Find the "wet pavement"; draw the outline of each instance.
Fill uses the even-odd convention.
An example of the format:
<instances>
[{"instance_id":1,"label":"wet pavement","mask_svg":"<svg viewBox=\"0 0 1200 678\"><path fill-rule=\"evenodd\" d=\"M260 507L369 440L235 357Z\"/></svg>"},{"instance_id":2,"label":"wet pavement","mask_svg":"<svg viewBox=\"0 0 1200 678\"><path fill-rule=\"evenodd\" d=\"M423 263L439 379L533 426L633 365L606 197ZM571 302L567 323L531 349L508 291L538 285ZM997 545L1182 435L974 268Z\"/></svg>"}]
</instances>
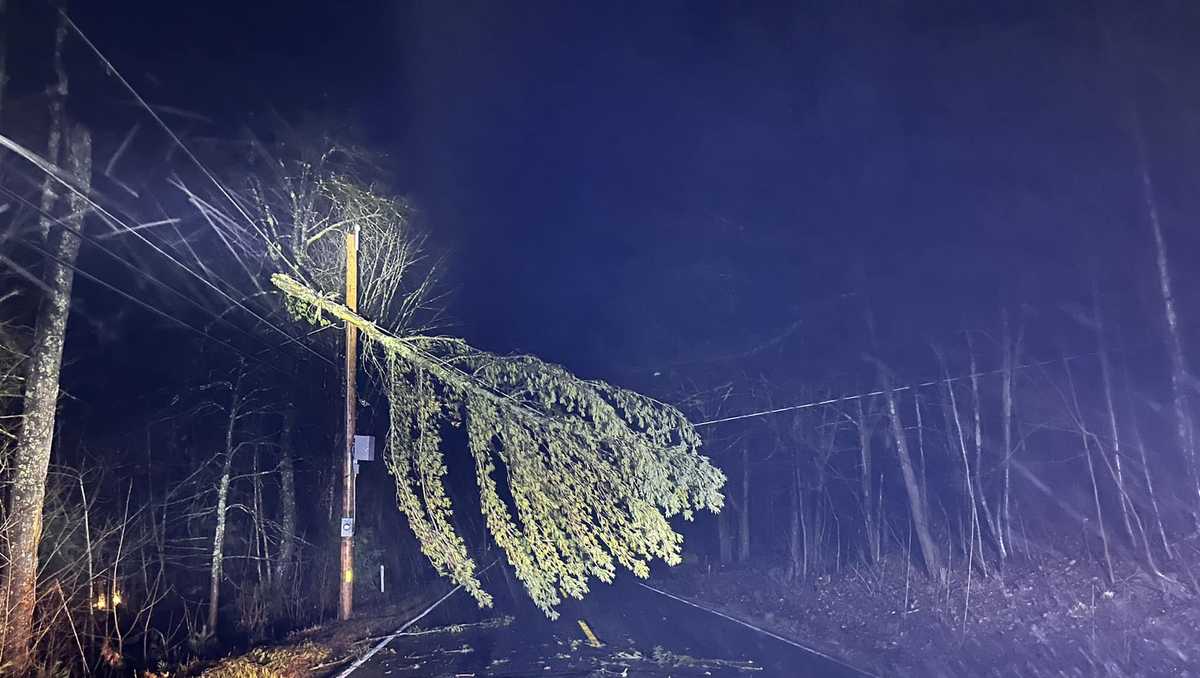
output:
<instances>
[{"instance_id":1,"label":"wet pavement","mask_svg":"<svg viewBox=\"0 0 1200 678\"><path fill-rule=\"evenodd\" d=\"M456 593L354 671L351 678L374 678L504 676L778 676L826 678L859 677L868 675L717 616L663 596L638 585L632 577L621 578L611 586L597 582L586 600L563 603L559 620L550 621L525 598L520 596L519 584L496 568L485 577L485 586L497 598L496 608L480 610L464 592ZM579 620L591 630L603 646L593 648Z\"/></svg>"}]
</instances>

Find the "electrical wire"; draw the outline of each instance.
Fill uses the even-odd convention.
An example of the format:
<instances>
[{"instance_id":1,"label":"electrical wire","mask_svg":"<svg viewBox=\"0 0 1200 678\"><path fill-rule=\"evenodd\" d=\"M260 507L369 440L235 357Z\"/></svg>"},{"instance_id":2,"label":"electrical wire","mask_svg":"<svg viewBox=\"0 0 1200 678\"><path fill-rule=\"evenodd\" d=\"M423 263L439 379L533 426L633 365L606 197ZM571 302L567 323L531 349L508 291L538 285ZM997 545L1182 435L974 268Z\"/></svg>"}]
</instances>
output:
<instances>
[{"instance_id":1,"label":"electrical wire","mask_svg":"<svg viewBox=\"0 0 1200 678\"><path fill-rule=\"evenodd\" d=\"M63 9L59 7L58 12L64 21L96 56L110 74L114 76L204 175L253 228L253 220L244 208L174 131L123 76L103 53L71 19ZM693 424L694 428L765 416L884 395L886 390L868 392L710 420ZM288 338L284 345L295 342L332 366L332 361L288 334L220 290L210 282L155 246L124 224L118 221L125 230L133 233L164 255L215 290L227 299ZM907 391L970 378L998 374L1004 370L995 370L897 387L892 392ZM1012 369L1021 369L1094 355L1091 353L1017 366ZM472 380L480 381L461 370L457 370Z\"/></svg>"},{"instance_id":2,"label":"electrical wire","mask_svg":"<svg viewBox=\"0 0 1200 678\"><path fill-rule=\"evenodd\" d=\"M405 623L393 633L385 637L370 650L345 669L337 674L336 678L344 678L352 673L368 661L394 639L403 633L411 626L427 615L452 595L463 588L463 584L459 584L419 614ZM480 576L486 572L498 562L498 558L478 572L475 576Z\"/></svg>"},{"instance_id":3,"label":"electrical wire","mask_svg":"<svg viewBox=\"0 0 1200 678\"><path fill-rule=\"evenodd\" d=\"M695 423L693 427L699 427L771 415L786 412L800 410L885 395L889 390L877 390L869 392L861 393L765 410L736 415ZM947 384L972 378L1004 374L1004 369L989 370L894 387L891 392L903 392L943 384ZM1097 356L1099 352L1090 352L1031 363L1013 366L1013 370L1041 367L1062 362Z\"/></svg>"},{"instance_id":4,"label":"electrical wire","mask_svg":"<svg viewBox=\"0 0 1200 678\"><path fill-rule=\"evenodd\" d=\"M216 177L199 159L173 130L122 75L115 66L71 19L63 8L59 7L57 13L95 55L109 74L116 78L172 140L200 170L218 189L222 194L239 212L253 228L253 219Z\"/></svg>"},{"instance_id":5,"label":"electrical wire","mask_svg":"<svg viewBox=\"0 0 1200 678\"><path fill-rule=\"evenodd\" d=\"M55 217L31 201L5 186L0 185L0 191L15 199L45 218L92 245L137 275L153 283L169 292L174 296L187 302L194 307L207 314L217 321L248 337L265 343L265 339L246 330L219 314L206 307L196 300L146 272L142 268L113 251L93 236L68 224L64 217ZM265 350L277 350L291 342L286 343Z\"/></svg>"},{"instance_id":6,"label":"electrical wire","mask_svg":"<svg viewBox=\"0 0 1200 678\"><path fill-rule=\"evenodd\" d=\"M870 678L874 678L875 674L869 673L863 669L851 665L833 656L740 619L667 592L650 585L640 582L635 582L641 587L686 605L712 614L756 632L787 644L837 665L842 668Z\"/></svg>"},{"instance_id":7,"label":"electrical wire","mask_svg":"<svg viewBox=\"0 0 1200 678\"><path fill-rule=\"evenodd\" d=\"M243 351L236 346L226 341L213 336L207 332L155 306L135 297L127 292L107 282L50 252L39 245L26 241L19 241L28 247L61 265L70 269L80 276L109 290L158 316L192 331L248 360L276 371L286 376L292 375L273 363L265 361Z\"/></svg>"},{"instance_id":8,"label":"electrical wire","mask_svg":"<svg viewBox=\"0 0 1200 678\"><path fill-rule=\"evenodd\" d=\"M176 257L163 249L137 231L92 198L86 191L74 185L74 179L44 159L4 135L0 135L0 145L22 157L54 179L86 202L101 216L122 230L130 233L235 306L245 311L271 329L286 337L331 366L336 366L335 362L294 337L233 297L204 276L194 271ZM230 287L235 287L219 276L214 276Z\"/></svg>"}]
</instances>

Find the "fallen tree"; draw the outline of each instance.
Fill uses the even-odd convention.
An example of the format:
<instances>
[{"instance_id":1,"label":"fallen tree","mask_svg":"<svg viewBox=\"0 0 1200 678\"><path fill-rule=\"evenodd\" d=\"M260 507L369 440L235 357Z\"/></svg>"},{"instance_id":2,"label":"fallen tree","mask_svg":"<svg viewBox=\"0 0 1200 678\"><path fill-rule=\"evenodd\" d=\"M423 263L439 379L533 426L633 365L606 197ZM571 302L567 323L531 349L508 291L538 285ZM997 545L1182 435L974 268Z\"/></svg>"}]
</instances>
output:
<instances>
[{"instance_id":1,"label":"fallen tree","mask_svg":"<svg viewBox=\"0 0 1200 678\"><path fill-rule=\"evenodd\" d=\"M677 409L642 395L601 382L580 379L563 368L529 356L504 357L480 351L455 338L392 335L341 304L280 273L271 280L288 297L292 310L316 325L333 318L356 326L367 340L365 354L383 378L391 411L386 460L396 480L397 500L421 546L438 571L465 587L482 606L492 601L475 576L476 566L450 519L452 507L442 482L447 471L441 447L441 424L464 424L487 527L536 604L551 618L564 596L580 598L588 591L588 577L611 582L618 564L645 578L651 558L678 564L682 540L667 520L678 513L689 520L698 509L721 510L724 475L698 452L702 440ZM496 477L497 466L503 464L513 508L502 499Z\"/></svg>"}]
</instances>

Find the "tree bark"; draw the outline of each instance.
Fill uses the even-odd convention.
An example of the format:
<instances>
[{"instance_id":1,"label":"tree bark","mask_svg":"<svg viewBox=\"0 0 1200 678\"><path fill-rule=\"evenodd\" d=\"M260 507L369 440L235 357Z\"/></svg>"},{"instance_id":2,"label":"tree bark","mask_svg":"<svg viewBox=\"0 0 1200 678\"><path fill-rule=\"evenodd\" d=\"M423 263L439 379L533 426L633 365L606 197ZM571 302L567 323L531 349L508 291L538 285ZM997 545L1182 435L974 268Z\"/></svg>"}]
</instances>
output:
<instances>
[{"instance_id":1,"label":"tree bark","mask_svg":"<svg viewBox=\"0 0 1200 678\"><path fill-rule=\"evenodd\" d=\"M1092 275L1093 318L1096 328L1098 354L1111 440L1113 464L1111 471L1118 490L1118 497L1122 514L1122 521L1126 536L1131 542L1135 542L1135 535L1130 514L1132 507L1126 487L1121 457L1122 453L1121 438L1113 389L1113 380L1108 345L1096 271L1093 266Z\"/></svg>"},{"instance_id":2,"label":"tree bark","mask_svg":"<svg viewBox=\"0 0 1200 678\"><path fill-rule=\"evenodd\" d=\"M880 376L892 429L914 526L916 529L927 574L940 583L944 583L946 575L931 535L927 508L923 500L909 451L906 436L890 378L887 373L886 367L879 365Z\"/></svg>"},{"instance_id":3,"label":"tree bark","mask_svg":"<svg viewBox=\"0 0 1200 678\"><path fill-rule=\"evenodd\" d=\"M748 444L743 443L742 452L742 477L741 510L739 514L739 537L738 560L743 563L747 562L750 557L750 479L749 448Z\"/></svg>"},{"instance_id":4,"label":"tree bark","mask_svg":"<svg viewBox=\"0 0 1200 678\"><path fill-rule=\"evenodd\" d=\"M12 472L8 515L21 517L10 525L7 536L9 563L5 573L5 591L10 612L5 628L5 659L22 664L27 661L33 633L32 625L37 596L38 548L41 534L45 486L51 453L64 345L74 276L73 266L80 247L79 238L67 229L54 229L43 280L49 290L39 307L24 399L22 427L19 440L12 454ZM85 190L91 185L91 134L81 125L71 130L68 148L68 170ZM80 230L87 205L83 198L72 193L65 222L74 230Z\"/></svg>"},{"instance_id":5,"label":"tree bark","mask_svg":"<svg viewBox=\"0 0 1200 678\"><path fill-rule=\"evenodd\" d=\"M1064 371L1068 381L1068 386L1071 399L1072 413L1080 435L1092 490L1097 526L1102 541L1105 569L1107 580L1110 584L1115 580L1109 542L1104 519L1102 505L1095 470L1090 439L1094 437L1088 429L1080 405L1069 361L1064 354L1063 359Z\"/></svg>"},{"instance_id":6,"label":"tree bark","mask_svg":"<svg viewBox=\"0 0 1200 678\"><path fill-rule=\"evenodd\" d=\"M66 20L60 17L56 30L52 60L57 82L49 91L49 126L46 159L52 164L58 165L60 158L62 139L65 128L64 115L65 103L69 89L69 82L63 60L63 48L67 32ZM53 213L53 208L57 200L58 182L48 174L43 179L40 200L41 215L38 221L38 233L44 243L49 236L52 221L47 215Z\"/></svg>"},{"instance_id":7,"label":"tree bark","mask_svg":"<svg viewBox=\"0 0 1200 678\"><path fill-rule=\"evenodd\" d=\"M973 552L976 534L982 538L975 487L973 476L953 384L949 379L949 374L944 362L939 353L939 359L942 363L948 398L948 407L952 415L955 433L963 464L964 480L967 491L970 508L970 536L966 553L969 563L974 556ZM987 568L981 540L979 546L979 562L982 571L986 574Z\"/></svg>"},{"instance_id":8,"label":"tree bark","mask_svg":"<svg viewBox=\"0 0 1200 678\"><path fill-rule=\"evenodd\" d=\"M1165 533L1165 528L1150 468L1148 456L1140 430L1136 410L1129 419L1133 438L1134 445L1138 448L1143 471L1143 475L1154 516L1159 537L1167 560L1171 560L1174 556L1168 539ZM1128 376L1125 381L1128 383Z\"/></svg>"},{"instance_id":9,"label":"tree bark","mask_svg":"<svg viewBox=\"0 0 1200 678\"><path fill-rule=\"evenodd\" d=\"M972 396L973 434L975 487L977 491L979 501L989 532L996 543L1002 559L1008 557L1003 535L988 500L982 474L983 458L982 407L977 360L971 333L967 331L966 335L969 357L970 380Z\"/></svg>"},{"instance_id":10,"label":"tree bark","mask_svg":"<svg viewBox=\"0 0 1200 678\"><path fill-rule=\"evenodd\" d=\"M801 477L800 470L799 455L794 453L790 487L790 505L788 543L790 573L789 580L794 581L801 581L806 575L806 555L802 539L803 523L802 517L803 505L803 497L800 483Z\"/></svg>"},{"instance_id":11,"label":"tree bark","mask_svg":"<svg viewBox=\"0 0 1200 678\"><path fill-rule=\"evenodd\" d=\"M255 535L253 543L257 576L259 585L265 584L270 587L273 571L269 543L267 537L264 516L263 486L259 458L259 447L256 443L252 450L253 520Z\"/></svg>"},{"instance_id":12,"label":"tree bark","mask_svg":"<svg viewBox=\"0 0 1200 678\"><path fill-rule=\"evenodd\" d=\"M210 572L210 592L208 604L206 633L211 637L216 635L219 614L220 588L222 577L224 541L227 523L228 496L231 479L232 464L235 450L234 435L239 414L242 376L240 372L232 388L231 398L225 435L225 449L223 457L222 471L218 486L216 516Z\"/></svg>"},{"instance_id":13,"label":"tree bark","mask_svg":"<svg viewBox=\"0 0 1200 678\"><path fill-rule=\"evenodd\" d=\"M8 42L7 37L7 4L6 0L0 0L0 123L2 120L4 97L7 87L8 80L7 61Z\"/></svg>"},{"instance_id":14,"label":"tree bark","mask_svg":"<svg viewBox=\"0 0 1200 678\"><path fill-rule=\"evenodd\" d=\"M914 392L913 403L914 401L915 420L917 432L918 452L920 463L920 482L922 502L929 507L928 492L927 462L925 449L923 420L921 404L921 398L919 393Z\"/></svg>"},{"instance_id":15,"label":"tree bark","mask_svg":"<svg viewBox=\"0 0 1200 678\"><path fill-rule=\"evenodd\" d=\"M1175 436L1184 459L1192 486L1190 490L1193 500L1191 508L1194 523L1200 527L1200 471L1197 467L1194 434L1194 425L1189 408L1187 378L1189 373L1175 301L1167 247L1160 223L1153 182L1148 166L1140 121L1135 109L1133 117L1133 128L1144 204L1154 240L1159 290L1163 306L1168 358L1170 363L1173 412L1175 421Z\"/></svg>"},{"instance_id":16,"label":"tree bark","mask_svg":"<svg viewBox=\"0 0 1200 678\"><path fill-rule=\"evenodd\" d=\"M730 526L731 519L728 511L723 511L718 514L717 518L719 557L719 561L721 565L727 565L733 562L733 538L731 524Z\"/></svg>"},{"instance_id":17,"label":"tree bark","mask_svg":"<svg viewBox=\"0 0 1200 678\"><path fill-rule=\"evenodd\" d=\"M276 568L275 581L281 585L289 581L294 562L297 531L297 517L294 468L292 445L295 414L292 408L285 414L281 436L281 452L279 465L280 473L280 548Z\"/></svg>"},{"instance_id":18,"label":"tree bark","mask_svg":"<svg viewBox=\"0 0 1200 678\"><path fill-rule=\"evenodd\" d=\"M1014 451L1013 438L1015 365L1019 360L1022 334L1020 330L1015 342L1012 337L1007 310L1002 313L1002 419L1004 452L1001 508L1001 529L1007 545L1011 548L1012 542L1010 503L1011 473L1011 464Z\"/></svg>"},{"instance_id":19,"label":"tree bark","mask_svg":"<svg viewBox=\"0 0 1200 678\"><path fill-rule=\"evenodd\" d=\"M879 532L876 528L874 516L875 506L872 479L872 458L871 439L872 433L868 414L864 410L860 399L856 404L857 409L855 422L859 444L861 481L861 504L864 521L864 533L867 540L868 552L867 556L873 562L877 562L880 557L881 546L879 538Z\"/></svg>"}]
</instances>

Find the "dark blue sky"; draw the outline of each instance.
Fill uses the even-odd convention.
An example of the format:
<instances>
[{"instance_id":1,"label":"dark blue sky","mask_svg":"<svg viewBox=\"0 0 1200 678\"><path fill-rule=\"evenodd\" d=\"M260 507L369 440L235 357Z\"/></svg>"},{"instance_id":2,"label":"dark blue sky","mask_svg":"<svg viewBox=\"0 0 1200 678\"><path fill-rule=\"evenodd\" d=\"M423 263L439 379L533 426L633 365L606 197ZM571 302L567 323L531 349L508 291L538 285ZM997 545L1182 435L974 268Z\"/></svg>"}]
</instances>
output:
<instances>
[{"instance_id":1,"label":"dark blue sky","mask_svg":"<svg viewBox=\"0 0 1200 678\"><path fill-rule=\"evenodd\" d=\"M82 26L153 100L209 113L229 132L271 106L293 119L312 114L359 123L396 170L400 189L412 195L449 258L459 329L487 349L532 351L597 375L743 351L800 322L790 347L810 360L840 359L861 332L861 306L868 298L898 345L993 321L1002 303L1058 304L1087 288L1078 270L1093 248L1104 262L1104 285L1138 307L1149 266L1121 103L1136 92L1162 183L1170 232L1182 248L1198 244L1186 227L1197 169L1182 160L1197 146L1197 9L1188 3L1165 1L1126 7L1070 2L954 3L950 2L808 3L422 3L81 3L75 12ZM1098 15L1116 36L1118 67L1105 59Z\"/></svg>"}]
</instances>

